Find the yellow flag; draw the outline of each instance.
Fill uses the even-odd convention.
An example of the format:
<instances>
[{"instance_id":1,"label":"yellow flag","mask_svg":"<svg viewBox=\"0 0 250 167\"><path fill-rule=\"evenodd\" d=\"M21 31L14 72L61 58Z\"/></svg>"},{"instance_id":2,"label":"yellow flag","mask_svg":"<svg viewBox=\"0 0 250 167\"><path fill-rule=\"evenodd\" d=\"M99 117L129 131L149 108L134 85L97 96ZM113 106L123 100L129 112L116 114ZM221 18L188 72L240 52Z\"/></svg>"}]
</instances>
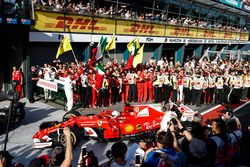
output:
<instances>
[{"instance_id":1,"label":"yellow flag","mask_svg":"<svg viewBox=\"0 0 250 167\"><path fill-rule=\"evenodd\" d=\"M71 44L70 43L68 37L65 36L61 42L57 51L56 58L57 60L59 56L65 52L72 50Z\"/></svg>"},{"instance_id":2,"label":"yellow flag","mask_svg":"<svg viewBox=\"0 0 250 167\"><path fill-rule=\"evenodd\" d=\"M115 36L114 33L111 39L110 39L105 48L105 50L111 50L116 48Z\"/></svg>"},{"instance_id":3,"label":"yellow flag","mask_svg":"<svg viewBox=\"0 0 250 167\"><path fill-rule=\"evenodd\" d=\"M133 66L135 69L137 65L142 63L143 59L144 43L138 51L136 55L137 56L134 56L133 62Z\"/></svg>"},{"instance_id":4,"label":"yellow flag","mask_svg":"<svg viewBox=\"0 0 250 167\"><path fill-rule=\"evenodd\" d=\"M129 52L132 52L134 49L134 43L136 44L135 47L136 46L135 50L136 49L140 48L139 39L137 36L136 38L135 38L127 44L127 48Z\"/></svg>"}]
</instances>

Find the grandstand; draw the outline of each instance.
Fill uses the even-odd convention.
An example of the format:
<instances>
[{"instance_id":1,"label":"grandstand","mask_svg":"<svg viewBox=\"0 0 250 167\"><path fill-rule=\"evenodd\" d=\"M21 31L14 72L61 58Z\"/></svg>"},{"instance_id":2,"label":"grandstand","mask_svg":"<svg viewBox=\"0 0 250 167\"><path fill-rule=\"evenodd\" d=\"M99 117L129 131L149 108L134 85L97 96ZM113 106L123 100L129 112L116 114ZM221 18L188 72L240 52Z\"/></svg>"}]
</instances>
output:
<instances>
[{"instance_id":1,"label":"grandstand","mask_svg":"<svg viewBox=\"0 0 250 167\"><path fill-rule=\"evenodd\" d=\"M239 50L244 51L248 50L249 36L250 5L248 0L183 0L137 0L133 1L127 0L35 0L30 4L25 3L29 1L19 1L11 2L6 0L2 0L1 3L0 27L3 27L0 32L2 37L4 33L9 38L1 38L0 44L0 48L5 58L0 64L0 73L1 81L6 84L0 83L0 89L7 90L9 87L11 71L11 66L16 65L23 68L25 77L27 76L30 65L36 64L43 65L43 62L52 62L55 58L56 53L59 43L64 35L69 36L74 51L78 60L86 61L90 58L91 48L90 41L98 43L102 35L109 38L115 33L117 46L115 50L110 52L110 57L118 60L118 62L127 61L129 54L126 48L127 43L132 40L135 36L139 37L140 43L145 43L144 58L144 63L150 58L158 59L164 57L173 62L183 62L187 59L196 58L200 58L207 49L211 51L232 50ZM75 61L71 53L66 53L59 58L64 62L69 61ZM35 22L33 25L21 26L21 19L27 19L27 17ZM16 18L18 23L14 25L7 21ZM242 58L249 59L247 54L242 54ZM210 56L214 56L215 52L211 52ZM108 61L106 56L103 61ZM2 73L6 71L9 73Z\"/></svg>"}]
</instances>

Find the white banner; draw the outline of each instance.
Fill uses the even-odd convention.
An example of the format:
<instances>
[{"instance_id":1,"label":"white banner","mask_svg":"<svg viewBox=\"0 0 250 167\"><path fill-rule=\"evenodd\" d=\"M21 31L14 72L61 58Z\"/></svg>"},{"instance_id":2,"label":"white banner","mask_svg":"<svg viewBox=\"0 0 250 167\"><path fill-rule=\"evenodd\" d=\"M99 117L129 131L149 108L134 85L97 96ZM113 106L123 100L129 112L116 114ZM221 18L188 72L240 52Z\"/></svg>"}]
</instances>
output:
<instances>
[{"instance_id":1,"label":"white banner","mask_svg":"<svg viewBox=\"0 0 250 167\"><path fill-rule=\"evenodd\" d=\"M47 89L53 91L58 92L58 84L54 82L42 79L39 79L37 83L37 86Z\"/></svg>"},{"instance_id":2,"label":"white banner","mask_svg":"<svg viewBox=\"0 0 250 167\"><path fill-rule=\"evenodd\" d=\"M64 35L69 37L71 43L72 42L84 42L88 43L91 41L95 42L99 42L100 39L102 35L90 34L79 34L59 33L39 32L30 32L30 37L29 41L32 42L60 42L62 39ZM139 37L140 44L141 43L174 43L195 44L247 44L248 42L249 41L233 40L213 39L209 39L189 38L181 38L159 37L141 36L143 37ZM134 36L128 36L116 35L116 42L119 43L127 43L134 39ZM110 38L113 36L111 35L103 35L106 37Z\"/></svg>"}]
</instances>

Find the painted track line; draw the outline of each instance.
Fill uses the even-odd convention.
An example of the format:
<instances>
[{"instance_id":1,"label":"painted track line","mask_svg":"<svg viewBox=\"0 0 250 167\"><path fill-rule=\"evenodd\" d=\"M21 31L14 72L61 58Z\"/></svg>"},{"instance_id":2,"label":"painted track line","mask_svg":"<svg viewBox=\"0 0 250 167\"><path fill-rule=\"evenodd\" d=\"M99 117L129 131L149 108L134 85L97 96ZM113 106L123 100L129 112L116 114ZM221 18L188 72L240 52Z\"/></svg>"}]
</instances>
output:
<instances>
[{"instance_id":1,"label":"painted track line","mask_svg":"<svg viewBox=\"0 0 250 167\"><path fill-rule=\"evenodd\" d=\"M219 105L217 105L201 113L201 115L204 115L222 106L220 103Z\"/></svg>"},{"instance_id":2,"label":"painted track line","mask_svg":"<svg viewBox=\"0 0 250 167\"><path fill-rule=\"evenodd\" d=\"M235 111L239 110L244 107L250 103L250 101L248 101L246 102L233 110L233 112L237 112Z\"/></svg>"}]
</instances>

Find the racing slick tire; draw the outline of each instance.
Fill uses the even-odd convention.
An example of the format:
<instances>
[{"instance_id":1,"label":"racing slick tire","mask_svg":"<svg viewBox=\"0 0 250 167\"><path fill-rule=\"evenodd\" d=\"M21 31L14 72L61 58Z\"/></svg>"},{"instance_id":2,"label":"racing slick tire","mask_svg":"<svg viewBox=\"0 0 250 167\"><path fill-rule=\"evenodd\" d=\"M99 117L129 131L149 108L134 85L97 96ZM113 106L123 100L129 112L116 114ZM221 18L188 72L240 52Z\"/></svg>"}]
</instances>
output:
<instances>
[{"instance_id":1,"label":"racing slick tire","mask_svg":"<svg viewBox=\"0 0 250 167\"><path fill-rule=\"evenodd\" d=\"M75 148L79 142L79 136L77 130L74 128L70 128L71 134L71 139L73 148ZM58 141L59 145L64 146L62 147L66 147L66 141L65 136L66 135L62 134L58 136Z\"/></svg>"},{"instance_id":2,"label":"racing slick tire","mask_svg":"<svg viewBox=\"0 0 250 167\"><path fill-rule=\"evenodd\" d=\"M63 117L62 121L67 121L68 120L73 116L74 117L81 116L81 114L77 111L69 111L71 112L67 112Z\"/></svg>"}]
</instances>

